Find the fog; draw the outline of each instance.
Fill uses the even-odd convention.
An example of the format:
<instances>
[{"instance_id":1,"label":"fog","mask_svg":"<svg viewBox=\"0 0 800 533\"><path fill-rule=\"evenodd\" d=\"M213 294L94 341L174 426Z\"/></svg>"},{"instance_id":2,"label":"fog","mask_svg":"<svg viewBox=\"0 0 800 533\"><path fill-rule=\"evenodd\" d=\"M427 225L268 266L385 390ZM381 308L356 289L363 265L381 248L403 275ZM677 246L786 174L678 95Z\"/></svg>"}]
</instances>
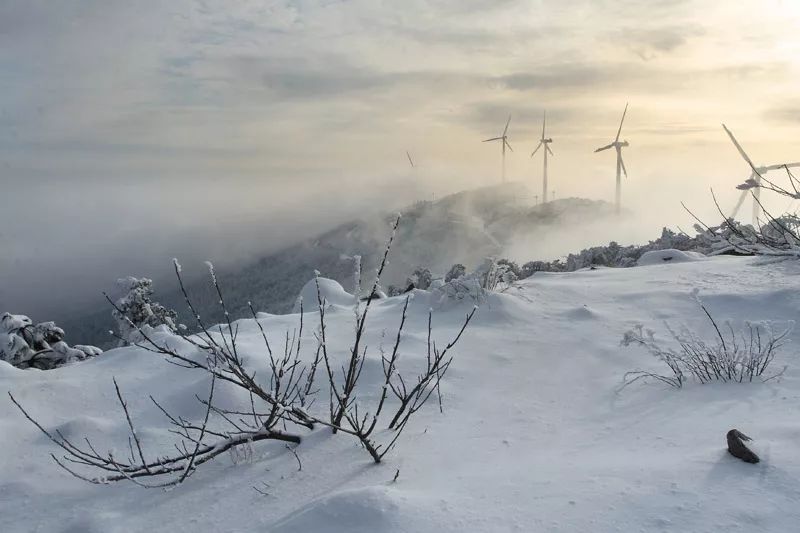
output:
<instances>
[{"instance_id":1,"label":"fog","mask_svg":"<svg viewBox=\"0 0 800 533\"><path fill-rule=\"evenodd\" d=\"M800 102L795 98L800 52L794 33L800 10L793 2L646 2L449 0L391 5L367 1L235 2L181 0L168 3L76 0L57 2L10 0L0 4L0 311L29 314L39 321L102 305L101 292L125 274L165 279L175 256L188 266L209 258L222 267L237 265L365 214L395 210L411 202L499 182L500 148L480 140L498 135L511 113L508 177L539 189L542 162L530 159L545 107L555 155L550 161L550 187L558 196L613 200L614 152L592 153L614 138L623 106L631 102L622 137L632 143L623 153L630 176L623 183L623 203L634 215L621 223L584 222L520 237L507 254L518 259L550 259L613 239L624 244L653 240L663 225L690 231L693 221L681 206L681 200L705 221L719 218L709 192L713 187L724 210L733 206L749 170L721 129L721 121L731 127L756 164L800 160ZM793 207L786 202L767 198L767 206L777 212Z\"/></svg>"}]
</instances>

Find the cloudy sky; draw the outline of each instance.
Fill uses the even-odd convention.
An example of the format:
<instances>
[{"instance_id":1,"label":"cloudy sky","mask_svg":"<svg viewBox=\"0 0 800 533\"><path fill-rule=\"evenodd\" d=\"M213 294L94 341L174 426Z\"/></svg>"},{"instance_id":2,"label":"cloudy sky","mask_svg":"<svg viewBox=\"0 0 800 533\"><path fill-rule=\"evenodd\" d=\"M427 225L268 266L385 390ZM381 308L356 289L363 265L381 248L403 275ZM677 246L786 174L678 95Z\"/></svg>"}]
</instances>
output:
<instances>
[{"instance_id":1,"label":"cloudy sky","mask_svg":"<svg viewBox=\"0 0 800 533\"><path fill-rule=\"evenodd\" d=\"M687 225L678 200L687 200L701 213L711 213L708 187L719 189L723 204L736 201L731 186L749 174L719 126L725 121L758 163L800 159L800 2L793 0L403 0L224 1L220 0L0 0L0 291L0 298L19 303L21 291L51 283L55 265L66 269L64 282L88 284L124 259L137 267L150 249L174 256L203 234L213 255L241 253L243 248L267 247L346 215L366 203L406 200L499 181L499 148L479 141L497 135L511 113L509 177L538 185L540 163L528 158L539 130L542 111L547 108L554 153L551 182L558 195L613 199L613 153L592 154L592 149L612 141L623 106L631 102L623 137L630 141L624 196L629 206L651 212L655 203L669 219L658 223ZM249 234L246 244L225 242L231 227ZM409 169L404 152L409 149L419 168ZM121 243L143 250L130 259Z\"/></svg>"}]
</instances>

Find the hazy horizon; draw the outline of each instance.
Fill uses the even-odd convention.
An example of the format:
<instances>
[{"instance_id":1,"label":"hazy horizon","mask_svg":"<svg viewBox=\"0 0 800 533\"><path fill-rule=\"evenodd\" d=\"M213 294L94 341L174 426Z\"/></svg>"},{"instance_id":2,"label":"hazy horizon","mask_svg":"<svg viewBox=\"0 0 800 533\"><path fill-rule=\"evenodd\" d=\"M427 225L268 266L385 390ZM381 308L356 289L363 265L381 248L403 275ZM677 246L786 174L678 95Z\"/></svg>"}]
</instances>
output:
<instances>
[{"instance_id":1,"label":"hazy horizon","mask_svg":"<svg viewBox=\"0 0 800 533\"><path fill-rule=\"evenodd\" d=\"M510 113L508 177L539 189L542 161L530 158L546 108L554 155L550 161L550 187L556 194L612 201L614 192L614 153L592 151L613 140L624 105L631 102L622 136L632 144L623 152L630 177L623 181L623 204L641 217L624 235L596 233L600 241L655 238L653 227L692 225L679 203L684 200L700 217L717 217L708 189L713 187L725 209L732 207L749 172L719 124L727 123L756 164L800 161L800 99L794 95L800 67L799 3L780 0L731 2L690 0L632 1L411 0L401 3L354 1L233 2L181 0L163 2L5 0L0 6L0 226L0 311L32 312L110 285L118 277L168 270L170 256L233 262L280 247L369 211L499 182L500 148L480 140L499 135ZM767 202L777 210L786 210L787 201ZM418 166L408 166L407 149ZM749 219L748 203L739 214Z\"/></svg>"}]
</instances>

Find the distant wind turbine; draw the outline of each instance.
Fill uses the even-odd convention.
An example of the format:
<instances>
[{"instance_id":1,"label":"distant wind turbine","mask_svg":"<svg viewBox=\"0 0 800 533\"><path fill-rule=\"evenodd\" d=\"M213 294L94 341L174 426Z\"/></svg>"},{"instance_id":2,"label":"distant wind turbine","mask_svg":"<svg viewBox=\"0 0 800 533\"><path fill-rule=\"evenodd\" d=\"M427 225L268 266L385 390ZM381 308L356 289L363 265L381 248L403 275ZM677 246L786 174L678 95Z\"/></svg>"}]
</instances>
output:
<instances>
[{"instance_id":1,"label":"distant wind turbine","mask_svg":"<svg viewBox=\"0 0 800 533\"><path fill-rule=\"evenodd\" d=\"M548 145L553 142L552 138L546 138L545 132L546 130L546 110L543 117L543 122L542 135L538 145L531 154L531 159L535 155L542 146L544 146L543 157L543 192L542 197L545 204L547 201L547 187L548 183L547 178L547 168L548 152L552 155L554 154Z\"/></svg>"},{"instance_id":2,"label":"distant wind turbine","mask_svg":"<svg viewBox=\"0 0 800 533\"><path fill-rule=\"evenodd\" d=\"M406 151L406 154L409 162L412 168L416 166L415 165L408 151Z\"/></svg>"},{"instance_id":3,"label":"distant wind turbine","mask_svg":"<svg viewBox=\"0 0 800 533\"><path fill-rule=\"evenodd\" d=\"M617 156L616 161L616 187L615 202L616 212L619 213L621 208L621 172L623 172L627 178L627 172L622 158L621 149L630 145L627 140L621 141L619 140L623 123L627 112L628 104L626 104L615 140L611 143L603 147L596 149L595 153L603 151L615 147Z\"/></svg>"},{"instance_id":4,"label":"distant wind turbine","mask_svg":"<svg viewBox=\"0 0 800 533\"><path fill-rule=\"evenodd\" d=\"M761 180L763 175L772 170L776 170L786 168L800 167L800 162L784 164L767 165L756 167L736 139L730 130L723 123L723 127L740 154L750 167L751 173L748 179L743 183L737 186L742 192L729 218L735 218L745 199L748 193L751 188L754 197L753 206L753 224L756 225L761 214L760 202Z\"/></svg>"},{"instance_id":5,"label":"distant wind turbine","mask_svg":"<svg viewBox=\"0 0 800 533\"><path fill-rule=\"evenodd\" d=\"M496 141L500 140L502 148L502 172L501 177L503 184L506 180L506 165L505 163L506 147L513 152L513 150L508 142L508 138L507 133L511 119L511 115L509 115L506 125L501 136L484 140L483 142L487 142Z\"/></svg>"}]
</instances>

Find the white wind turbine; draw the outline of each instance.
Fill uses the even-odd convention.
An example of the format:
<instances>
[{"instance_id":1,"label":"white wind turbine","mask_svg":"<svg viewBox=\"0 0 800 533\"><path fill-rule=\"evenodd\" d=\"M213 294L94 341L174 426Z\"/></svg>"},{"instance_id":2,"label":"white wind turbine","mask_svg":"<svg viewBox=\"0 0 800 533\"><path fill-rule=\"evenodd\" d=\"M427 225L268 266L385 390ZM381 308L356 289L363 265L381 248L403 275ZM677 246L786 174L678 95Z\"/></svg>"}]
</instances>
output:
<instances>
[{"instance_id":1,"label":"white wind turbine","mask_svg":"<svg viewBox=\"0 0 800 533\"><path fill-rule=\"evenodd\" d=\"M547 192L547 187L548 183L547 178L547 170L548 152L552 155L554 154L548 145L553 142L552 138L547 138L545 134L546 128L546 110L544 113L542 135L538 145L531 154L531 159L535 155L542 146L544 146L543 157L543 195L542 193L543 203L546 203L548 197Z\"/></svg>"},{"instance_id":2,"label":"white wind turbine","mask_svg":"<svg viewBox=\"0 0 800 533\"><path fill-rule=\"evenodd\" d=\"M621 172L623 172L627 178L627 172L622 158L621 149L630 145L627 140L621 141L619 140L623 123L627 112L628 104L626 104L615 140L611 143L603 147L596 149L595 153L615 147L617 156L616 161L616 191L615 200L616 212L619 213L621 206Z\"/></svg>"},{"instance_id":3,"label":"white wind turbine","mask_svg":"<svg viewBox=\"0 0 800 533\"><path fill-rule=\"evenodd\" d=\"M507 123L501 136L484 140L483 142L487 142L496 141L500 140L502 147L502 173L501 178L504 183L506 180L506 166L505 161L506 151L506 147L513 152L513 150L508 142L508 138L507 133L511 118L510 114Z\"/></svg>"},{"instance_id":4,"label":"white wind turbine","mask_svg":"<svg viewBox=\"0 0 800 533\"><path fill-rule=\"evenodd\" d=\"M761 214L760 202L761 180L763 175L772 170L776 170L786 168L800 167L800 162L784 164L766 165L756 167L736 139L730 130L723 123L723 127L742 157L748 164L751 170L750 176L744 183L737 186L742 192L729 218L735 218L745 199L748 193L751 188L754 197L753 206L753 224L756 225Z\"/></svg>"}]
</instances>

